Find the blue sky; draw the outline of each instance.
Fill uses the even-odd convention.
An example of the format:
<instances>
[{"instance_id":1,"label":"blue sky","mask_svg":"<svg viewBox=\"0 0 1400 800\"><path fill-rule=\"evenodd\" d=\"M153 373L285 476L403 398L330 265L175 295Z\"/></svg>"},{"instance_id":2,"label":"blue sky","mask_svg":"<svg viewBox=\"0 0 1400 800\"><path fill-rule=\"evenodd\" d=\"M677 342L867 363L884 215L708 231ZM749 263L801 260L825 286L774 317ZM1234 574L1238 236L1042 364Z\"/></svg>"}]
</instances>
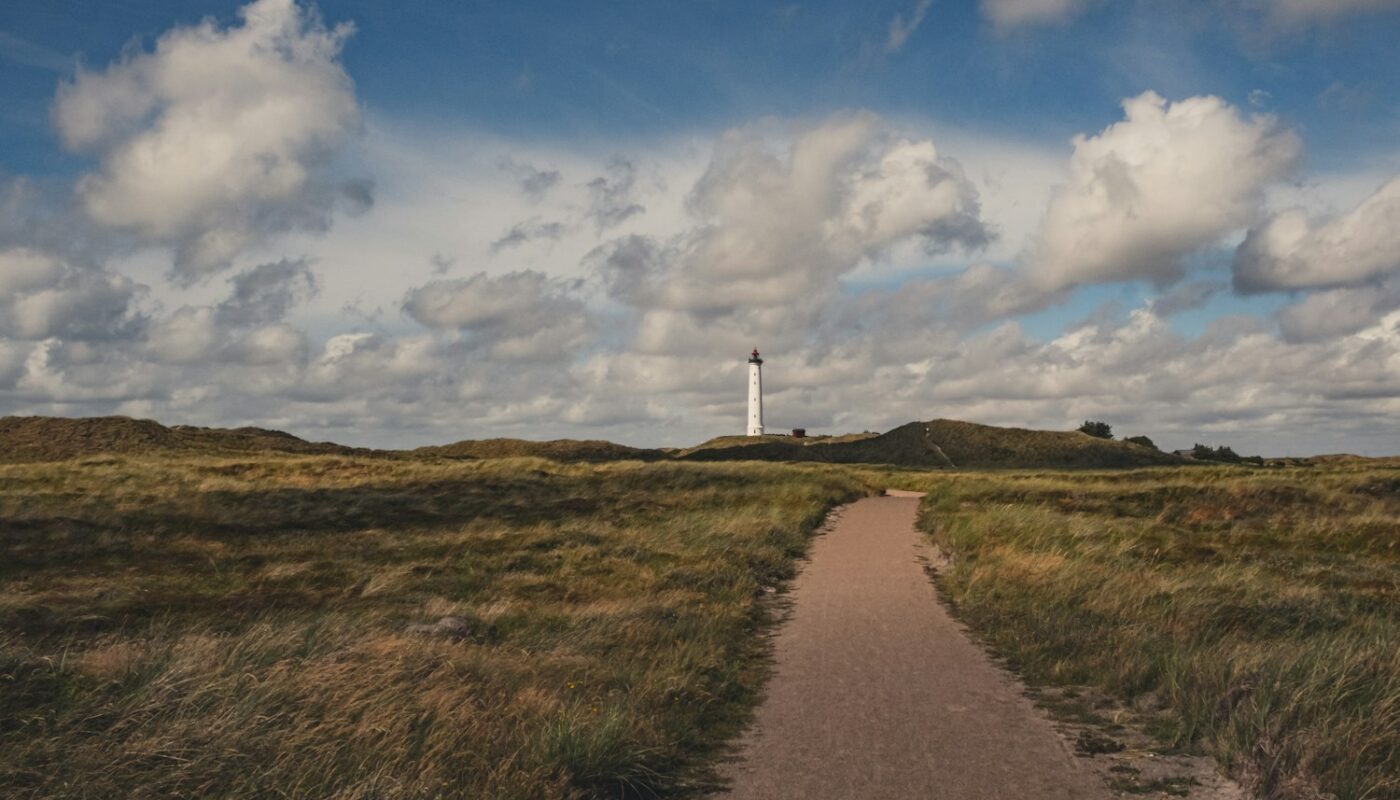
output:
<instances>
[{"instance_id":1,"label":"blue sky","mask_svg":"<svg viewBox=\"0 0 1400 800\"><path fill-rule=\"evenodd\" d=\"M874 428L922 415L1055 427L1095 414L1179 443L1220 438L1258 449L1400 449L1393 429L1398 258L1390 257L1391 183L1400 171L1400 4L1389 0L1194 0L1172 4L1106 0L850 3L408 3L178 2L8 3L0 15L0 255L16 278L0 304L0 413L128 413L205 424L266 423L359 443L414 443L489 434L598 435L642 443L676 443L721 432L743 399L724 390L740 368L727 350L755 339L772 344L773 402L813 429ZM846 386L877 387L887 406L855 410L841 393ZM1202 379L1223 358L1281 363ZM1348 386L1345 392L1306 388L1290 369ZM94 315L115 320L99 339L76 321ZM978 369L990 352L1009 366Z\"/></svg>"},{"instance_id":2,"label":"blue sky","mask_svg":"<svg viewBox=\"0 0 1400 800\"><path fill-rule=\"evenodd\" d=\"M317 4L328 22L352 21L358 30L343 59L371 113L448 123L463 122L508 136L553 139L649 136L727 127L757 117L815 115L858 106L889 115L917 115L1009 136L1055 144L1113 121L1119 100L1151 87L1168 98L1212 93L1244 106L1253 92L1267 92L1258 105L1280 115L1307 137L1310 162L1322 170L1345 170L1391 154L1400 121L1400 52L1393 44L1400 27L1396 11L1351 16L1270 34L1257 14L1208 3L1105 3L1070 21L1001 32L984 20L973 2L935 2L899 53L884 50L892 18L913 13L912 3L611 3L595 8L572 3L331 2ZM230 23L241 3L182 0L177 2L15 3L0 11L0 82L6 96L5 161L10 170L42 172L74 169L57 147L47 117L57 80L75 61L97 67L117 59L125 48L149 43L174 24L192 24L208 16Z\"/></svg>"}]
</instances>

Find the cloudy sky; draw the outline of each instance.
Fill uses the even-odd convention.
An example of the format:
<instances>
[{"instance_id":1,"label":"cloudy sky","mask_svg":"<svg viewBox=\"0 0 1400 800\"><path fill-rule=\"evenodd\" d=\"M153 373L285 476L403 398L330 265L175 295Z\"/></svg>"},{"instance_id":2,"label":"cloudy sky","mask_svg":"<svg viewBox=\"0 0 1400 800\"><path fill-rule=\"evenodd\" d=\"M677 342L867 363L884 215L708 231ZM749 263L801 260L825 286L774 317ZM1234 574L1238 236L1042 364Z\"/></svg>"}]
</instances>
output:
<instances>
[{"instance_id":1,"label":"cloudy sky","mask_svg":"<svg viewBox=\"0 0 1400 800\"><path fill-rule=\"evenodd\" d=\"M1173 448L1203 441L1266 454L1400 451L1400 0L897 0L893 2L384 3L355 0L52 2L0 6L0 414L148 416L169 423L270 426L353 444L404 446L482 436L584 437L673 446L743 429L746 351L764 350L768 426L840 433L938 417L1065 430L1090 417Z\"/></svg>"}]
</instances>

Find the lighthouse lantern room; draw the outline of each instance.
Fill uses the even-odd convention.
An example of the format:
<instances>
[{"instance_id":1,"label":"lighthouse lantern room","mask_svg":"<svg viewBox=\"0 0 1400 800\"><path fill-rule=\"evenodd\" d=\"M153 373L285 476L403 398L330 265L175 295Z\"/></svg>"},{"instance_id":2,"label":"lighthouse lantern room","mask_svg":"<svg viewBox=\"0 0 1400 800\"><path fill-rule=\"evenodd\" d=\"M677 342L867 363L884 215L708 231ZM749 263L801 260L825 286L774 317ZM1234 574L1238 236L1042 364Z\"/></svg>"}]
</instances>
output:
<instances>
[{"instance_id":1,"label":"lighthouse lantern room","mask_svg":"<svg viewBox=\"0 0 1400 800\"><path fill-rule=\"evenodd\" d=\"M763 361L759 355L759 351L755 347L749 359L749 384L747 430L747 436L760 436L764 434L762 399L762 388L761 369Z\"/></svg>"}]
</instances>

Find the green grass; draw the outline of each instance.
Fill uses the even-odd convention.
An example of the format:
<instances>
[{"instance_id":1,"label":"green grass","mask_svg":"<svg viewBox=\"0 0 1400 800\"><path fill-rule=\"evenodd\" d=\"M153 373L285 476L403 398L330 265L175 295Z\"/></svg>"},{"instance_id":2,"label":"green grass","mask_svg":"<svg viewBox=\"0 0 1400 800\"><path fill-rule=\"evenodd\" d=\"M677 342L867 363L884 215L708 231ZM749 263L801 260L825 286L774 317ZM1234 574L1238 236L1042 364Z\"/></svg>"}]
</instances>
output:
<instances>
[{"instance_id":1,"label":"green grass","mask_svg":"<svg viewBox=\"0 0 1400 800\"><path fill-rule=\"evenodd\" d=\"M1167 746L1210 752L1262 797L1301 797L1318 788L1345 800L1400 798L1400 470L1393 464L1339 462L1305 469L1204 468L1123 472L960 474L932 480L905 479L930 489L921 522L953 560L937 580L957 615L1033 684L1098 687L1125 703L1151 709L1153 731Z\"/></svg>"},{"instance_id":2,"label":"green grass","mask_svg":"<svg viewBox=\"0 0 1400 800\"><path fill-rule=\"evenodd\" d=\"M765 589L784 582L827 508L870 490L857 474L817 466L670 464L567 465L535 459L469 461L251 455L244 457L100 458L0 467L0 781L6 797L574 798L685 794L705 785L716 748L739 730L764 674ZM454 637L420 632L444 616L457 618Z\"/></svg>"}]
</instances>

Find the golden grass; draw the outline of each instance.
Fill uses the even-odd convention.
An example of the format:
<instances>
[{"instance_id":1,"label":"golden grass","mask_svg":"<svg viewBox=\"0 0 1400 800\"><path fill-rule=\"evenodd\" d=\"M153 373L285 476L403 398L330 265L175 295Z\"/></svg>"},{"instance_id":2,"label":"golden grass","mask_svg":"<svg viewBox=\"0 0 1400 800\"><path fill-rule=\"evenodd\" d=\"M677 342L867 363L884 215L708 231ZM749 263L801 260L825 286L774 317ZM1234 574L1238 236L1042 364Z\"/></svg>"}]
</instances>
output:
<instances>
[{"instance_id":1,"label":"golden grass","mask_svg":"<svg viewBox=\"0 0 1400 800\"><path fill-rule=\"evenodd\" d=\"M109 458L0 467L0 781L6 797L574 798L685 792L705 785L715 748L737 731L763 676L764 587L784 582L826 509L870 489L860 477L826 468L751 464L651 464L567 465L536 459L469 461L251 455L246 457ZM451 635L422 631L443 617L454 619Z\"/></svg>"},{"instance_id":2,"label":"golden grass","mask_svg":"<svg viewBox=\"0 0 1400 800\"><path fill-rule=\"evenodd\" d=\"M709 785L708 763L739 727L764 675L765 589L784 582L828 507L883 485L929 490L922 520L951 559L938 580L959 616L1034 683L1093 685L1153 714L1154 730L1168 746L1209 751L1266 797L1299 797L1323 789L1347 800L1400 796L1400 464L1338 459L1285 469L1187 468L1105 472L937 473L820 465L660 463L567 464L536 458L475 460L250 454L242 456L95 457L63 462L0 466L0 780L7 797L576 798L692 794Z\"/></svg>"},{"instance_id":3,"label":"golden grass","mask_svg":"<svg viewBox=\"0 0 1400 800\"><path fill-rule=\"evenodd\" d=\"M1317 797L1321 791L1346 800L1400 798L1400 471L1395 464L1340 460L1320 467L1267 470L1205 468L1124 472L961 474L933 480L908 477L904 481L930 489L921 520L952 561L939 575L939 586L959 616L1032 683L1097 687L1136 707L1153 709L1153 730L1170 746L1210 752L1263 798Z\"/></svg>"}]
</instances>

